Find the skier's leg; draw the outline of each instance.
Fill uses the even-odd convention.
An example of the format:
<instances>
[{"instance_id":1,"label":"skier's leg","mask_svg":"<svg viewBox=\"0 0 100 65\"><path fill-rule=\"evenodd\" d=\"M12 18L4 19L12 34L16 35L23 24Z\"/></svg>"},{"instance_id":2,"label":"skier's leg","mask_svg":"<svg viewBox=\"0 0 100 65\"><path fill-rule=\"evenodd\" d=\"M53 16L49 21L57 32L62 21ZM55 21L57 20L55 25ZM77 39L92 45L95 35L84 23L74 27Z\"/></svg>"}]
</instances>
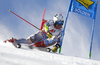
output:
<instances>
[{"instance_id":1,"label":"skier's leg","mask_svg":"<svg viewBox=\"0 0 100 65\"><path fill-rule=\"evenodd\" d=\"M39 31L38 33L34 34L33 34L26 39L28 40L27 42L28 44L31 40L32 43L36 43L41 41L45 39L46 38L43 32Z\"/></svg>"},{"instance_id":2,"label":"skier's leg","mask_svg":"<svg viewBox=\"0 0 100 65\"><path fill-rule=\"evenodd\" d=\"M47 47L52 45L56 43L57 41L57 39L56 38L52 39L48 39L50 38L46 39L45 39L41 41L34 44L34 46L39 47Z\"/></svg>"},{"instance_id":3,"label":"skier's leg","mask_svg":"<svg viewBox=\"0 0 100 65\"><path fill-rule=\"evenodd\" d=\"M31 44L29 47L31 50L34 46L37 47L45 47L45 42L43 40L47 39L46 33L45 35L43 32L38 32L38 34L33 35L28 38L28 40L29 40L33 41L31 42L36 44Z\"/></svg>"},{"instance_id":4,"label":"skier's leg","mask_svg":"<svg viewBox=\"0 0 100 65\"><path fill-rule=\"evenodd\" d=\"M7 40L4 42L8 41L12 43L21 44L22 43L26 43L27 41L27 40L23 38L21 39L17 39L13 38L8 40Z\"/></svg>"},{"instance_id":5,"label":"skier's leg","mask_svg":"<svg viewBox=\"0 0 100 65\"><path fill-rule=\"evenodd\" d=\"M12 43L16 48L20 48L22 46L20 45L21 43L26 44L27 40L23 38L21 39L15 39L14 38L4 41L6 44L6 41L8 41Z\"/></svg>"},{"instance_id":6,"label":"skier's leg","mask_svg":"<svg viewBox=\"0 0 100 65\"><path fill-rule=\"evenodd\" d=\"M49 39L43 40L45 41L45 45L46 47L50 46L54 44L59 40L55 38L51 39L47 38Z\"/></svg>"},{"instance_id":7,"label":"skier's leg","mask_svg":"<svg viewBox=\"0 0 100 65\"><path fill-rule=\"evenodd\" d=\"M8 41L14 43L19 44L30 44L39 42L42 38L43 40L43 37L40 32L37 33L32 35L26 39L23 38L19 39L15 39L13 38Z\"/></svg>"},{"instance_id":8,"label":"skier's leg","mask_svg":"<svg viewBox=\"0 0 100 65\"><path fill-rule=\"evenodd\" d=\"M19 44L24 44L35 45L33 44L41 41L44 39L45 39L43 33L44 32L39 32L30 36L26 39L22 38L23 39L15 39L13 38L5 41L5 42L8 41L16 45Z\"/></svg>"},{"instance_id":9,"label":"skier's leg","mask_svg":"<svg viewBox=\"0 0 100 65\"><path fill-rule=\"evenodd\" d=\"M14 39L15 43L20 44L26 44L27 42L27 40L23 38L21 39Z\"/></svg>"}]
</instances>

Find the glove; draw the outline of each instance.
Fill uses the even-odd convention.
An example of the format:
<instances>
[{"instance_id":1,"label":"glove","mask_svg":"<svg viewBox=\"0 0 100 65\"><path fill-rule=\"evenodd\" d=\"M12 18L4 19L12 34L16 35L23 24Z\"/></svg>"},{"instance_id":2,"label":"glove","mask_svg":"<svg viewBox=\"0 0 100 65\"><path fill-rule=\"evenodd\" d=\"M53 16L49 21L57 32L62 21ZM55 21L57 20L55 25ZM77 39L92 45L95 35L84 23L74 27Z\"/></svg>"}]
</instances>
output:
<instances>
[{"instance_id":1,"label":"glove","mask_svg":"<svg viewBox=\"0 0 100 65\"><path fill-rule=\"evenodd\" d=\"M58 49L60 46L61 45L57 44L53 47L55 48L52 48L52 52L56 53Z\"/></svg>"},{"instance_id":2,"label":"glove","mask_svg":"<svg viewBox=\"0 0 100 65\"><path fill-rule=\"evenodd\" d=\"M50 30L49 29L47 25L45 24L44 23L44 28L46 32Z\"/></svg>"},{"instance_id":3,"label":"glove","mask_svg":"<svg viewBox=\"0 0 100 65\"><path fill-rule=\"evenodd\" d=\"M52 34L51 33L47 33L47 37L50 38L52 38Z\"/></svg>"},{"instance_id":4,"label":"glove","mask_svg":"<svg viewBox=\"0 0 100 65\"><path fill-rule=\"evenodd\" d=\"M52 47L52 52L56 53L58 49L56 46L53 48Z\"/></svg>"}]
</instances>

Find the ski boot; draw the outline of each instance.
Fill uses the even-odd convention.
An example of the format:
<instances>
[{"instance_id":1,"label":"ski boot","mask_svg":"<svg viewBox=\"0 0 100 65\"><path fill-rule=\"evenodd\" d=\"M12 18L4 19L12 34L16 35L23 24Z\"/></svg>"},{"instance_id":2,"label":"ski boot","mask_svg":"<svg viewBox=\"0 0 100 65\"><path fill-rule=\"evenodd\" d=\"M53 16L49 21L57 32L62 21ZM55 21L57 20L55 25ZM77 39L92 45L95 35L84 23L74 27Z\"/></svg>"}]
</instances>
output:
<instances>
[{"instance_id":1,"label":"ski boot","mask_svg":"<svg viewBox=\"0 0 100 65\"><path fill-rule=\"evenodd\" d=\"M14 47L15 46L17 48L21 48L21 45L16 43L14 38L4 41L6 44L7 41L12 43Z\"/></svg>"}]
</instances>

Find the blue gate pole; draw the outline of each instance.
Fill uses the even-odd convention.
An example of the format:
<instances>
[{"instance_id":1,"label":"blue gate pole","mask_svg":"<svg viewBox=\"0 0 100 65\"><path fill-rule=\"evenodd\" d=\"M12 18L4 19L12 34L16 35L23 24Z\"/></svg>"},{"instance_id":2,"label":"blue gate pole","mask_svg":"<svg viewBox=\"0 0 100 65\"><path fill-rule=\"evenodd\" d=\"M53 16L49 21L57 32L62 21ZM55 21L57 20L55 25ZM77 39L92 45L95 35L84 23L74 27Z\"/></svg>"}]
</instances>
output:
<instances>
[{"instance_id":1,"label":"blue gate pole","mask_svg":"<svg viewBox=\"0 0 100 65\"><path fill-rule=\"evenodd\" d=\"M96 8L95 9L95 14L94 12L95 15L94 16L92 28L92 32L91 39L90 48L89 55L89 59L91 59L92 50L93 40L94 32L95 24L96 14L97 8L98 0L96 0L96 5L95 3Z\"/></svg>"},{"instance_id":2,"label":"blue gate pole","mask_svg":"<svg viewBox=\"0 0 100 65\"><path fill-rule=\"evenodd\" d=\"M91 40L90 47L89 58L90 59L91 58L92 48L93 41L94 31L95 23L95 19L93 19L93 23L92 30Z\"/></svg>"},{"instance_id":3,"label":"blue gate pole","mask_svg":"<svg viewBox=\"0 0 100 65\"><path fill-rule=\"evenodd\" d=\"M65 30L68 18L69 13L71 9L72 1L74 0L70 0L70 4L68 10L68 11L65 22L63 32L63 36L61 41L61 45L59 51L60 54L61 52L61 51L63 40L65 32Z\"/></svg>"}]
</instances>

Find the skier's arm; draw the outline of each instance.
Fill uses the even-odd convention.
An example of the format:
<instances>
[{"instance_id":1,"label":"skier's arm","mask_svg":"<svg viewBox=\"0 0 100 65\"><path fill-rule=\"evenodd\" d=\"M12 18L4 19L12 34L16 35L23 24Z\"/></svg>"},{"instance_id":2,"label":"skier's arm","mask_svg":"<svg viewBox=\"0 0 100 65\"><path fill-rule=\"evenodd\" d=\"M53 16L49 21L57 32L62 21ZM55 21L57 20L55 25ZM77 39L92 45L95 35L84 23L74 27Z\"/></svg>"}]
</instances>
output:
<instances>
[{"instance_id":1,"label":"skier's arm","mask_svg":"<svg viewBox=\"0 0 100 65\"><path fill-rule=\"evenodd\" d=\"M59 45L60 48L62 39L63 33L63 31L61 31L59 35L55 38L57 38L57 44L55 45Z\"/></svg>"},{"instance_id":2,"label":"skier's arm","mask_svg":"<svg viewBox=\"0 0 100 65\"><path fill-rule=\"evenodd\" d=\"M62 32L57 36L51 36L53 37L49 39L49 38L45 40L46 42L47 47L48 45L52 45L56 43L55 47L56 45L59 49L62 38Z\"/></svg>"},{"instance_id":3,"label":"skier's arm","mask_svg":"<svg viewBox=\"0 0 100 65\"><path fill-rule=\"evenodd\" d=\"M45 30L45 32L50 32L50 26L52 26L54 24L52 20L50 20L46 22L43 27L43 30Z\"/></svg>"},{"instance_id":4,"label":"skier's arm","mask_svg":"<svg viewBox=\"0 0 100 65\"><path fill-rule=\"evenodd\" d=\"M49 30L49 26L51 26L52 25L50 21L49 21L45 23L43 29L43 31L44 29L46 33L47 31L47 36L48 38L52 38L52 35Z\"/></svg>"},{"instance_id":5,"label":"skier's arm","mask_svg":"<svg viewBox=\"0 0 100 65\"><path fill-rule=\"evenodd\" d=\"M59 47L60 49L61 44L60 44L62 40L62 34L64 33L60 32L60 34L56 37L54 38L57 38L57 43L52 49L51 48L52 52L56 53L58 49Z\"/></svg>"}]
</instances>

